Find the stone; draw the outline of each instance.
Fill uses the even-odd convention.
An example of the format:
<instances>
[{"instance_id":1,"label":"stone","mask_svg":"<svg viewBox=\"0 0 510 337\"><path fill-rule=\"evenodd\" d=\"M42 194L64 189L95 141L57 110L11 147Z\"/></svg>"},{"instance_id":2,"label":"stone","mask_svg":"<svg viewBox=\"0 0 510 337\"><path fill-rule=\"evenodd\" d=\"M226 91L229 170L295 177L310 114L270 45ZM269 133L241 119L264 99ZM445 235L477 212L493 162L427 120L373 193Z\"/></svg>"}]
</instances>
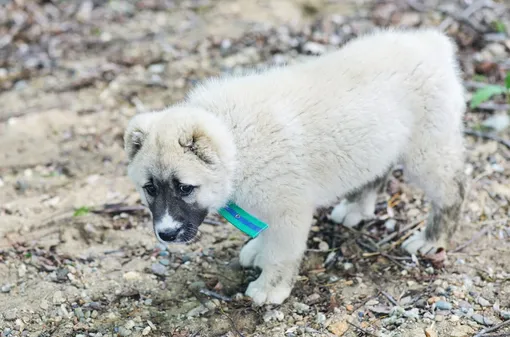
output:
<instances>
[{"instance_id":1,"label":"stone","mask_svg":"<svg viewBox=\"0 0 510 337\"><path fill-rule=\"evenodd\" d=\"M318 246L319 250L325 252L323 251L327 251L329 250L329 246L327 242L323 241L321 241Z\"/></svg>"},{"instance_id":2,"label":"stone","mask_svg":"<svg viewBox=\"0 0 510 337\"><path fill-rule=\"evenodd\" d=\"M15 309L9 309L11 310L7 310L4 315L4 319L7 321L14 321L16 318L17 314L17 310Z\"/></svg>"},{"instance_id":3,"label":"stone","mask_svg":"<svg viewBox=\"0 0 510 337\"><path fill-rule=\"evenodd\" d=\"M5 285L3 285L0 289L1 292L4 293L9 293L11 290L11 285L7 284Z\"/></svg>"},{"instance_id":4,"label":"stone","mask_svg":"<svg viewBox=\"0 0 510 337\"><path fill-rule=\"evenodd\" d=\"M123 275L123 278L128 281L130 281L137 280L141 278L141 276L138 272L134 271L129 271Z\"/></svg>"},{"instance_id":5,"label":"stone","mask_svg":"<svg viewBox=\"0 0 510 337\"><path fill-rule=\"evenodd\" d=\"M303 303L299 302L294 302L293 306L295 310L299 313L305 313L309 311L310 307L307 305Z\"/></svg>"},{"instance_id":6,"label":"stone","mask_svg":"<svg viewBox=\"0 0 510 337\"><path fill-rule=\"evenodd\" d=\"M491 303L489 301L482 297L479 297L477 301L479 305L480 304L483 307L490 307L491 305Z\"/></svg>"},{"instance_id":7,"label":"stone","mask_svg":"<svg viewBox=\"0 0 510 337\"><path fill-rule=\"evenodd\" d=\"M284 313L278 310L269 310L264 314L263 319L265 322L269 322L275 320L279 321L283 321L284 317Z\"/></svg>"},{"instance_id":8,"label":"stone","mask_svg":"<svg viewBox=\"0 0 510 337\"><path fill-rule=\"evenodd\" d=\"M118 334L123 337L128 336L130 336L132 332L128 329L124 328L126 327L120 326L118 329Z\"/></svg>"},{"instance_id":9,"label":"stone","mask_svg":"<svg viewBox=\"0 0 510 337\"><path fill-rule=\"evenodd\" d=\"M435 307L440 310L451 310L452 308L452 304L448 302L442 300L435 302Z\"/></svg>"},{"instance_id":10,"label":"stone","mask_svg":"<svg viewBox=\"0 0 510 337\"><path fill-rule=\"evenodd\" d=\"M151 327L149 326L148 326L144 328L142 332L143 337L144 336L148 335L151 331Z\"/></svg>"},{"instance_id":11,"label":"stone","mask_svg":"<svg viewBox=\"0 0 510 337\"><path fill-rule=\"evenodd\" d=\"M455 327L454 327L450 334L451 337L468 337L473 336L473 335L475 331L474 329L467 325L459 325Z\"/></svg>"},{"instance_id":12,"label":"stone","mask_svg":"<svg viewBox=\"0 0 510 337\"><path fill-rule=\"evenodd\" d=\"M326 315L324 313L318 312L320 313L317 313L315 320L317 324L321 324L321 325L325 323L326 319Z\"/></svg>"},{"instance_id":13,"label":"stone","mask_svg":"<svg viewBox=\"0 0 510 337\"><path fill-rule=\"evenodd\" d=\"M58 305L59 305L65 302L66 301L64 296L62 292L63 291L56 291L53 296L53 304Z\"/></svg>"},{"instance_id":14,"label":"stone","mask_svg":"<svg viewBox=\"0 0 510 337\"><path fill-rule=\"evenodd\" d=\"M42 300L40 304L40 308L44 310L47 310L49 308L49 304L47 300Z\"/></svg>"},{"instance_id":15,"label":"stone","mask_svg":"<svg viewBox=\"0 0 510 337\"><path fill-rule=\"evenodd\" d=\"M200 306L196 307L188 312L186 315L188 318L197 317L209 311L210 310L203 305L198 305Z\"/></svg>"},{"instance_id":16,"label":"stone","mask_svg":"<svg viewBox=\"0 0 510 337\"><path fill-rule=\"evenodd\" d=\"M167 259L163 259L159 260L159 263L165 266L168 266L170 263L171 262Z\"/></svg>"},{"instance_id":17,"label":"stone","mask_svg":"<svg viewBox=\"0 0 510 337\"><path fill-rule=\"evenodd\" d=\"M471 317L471 319L478 323L482 325L490 326L494 324L491 320L479 314L473 314Z\"/></svg>"},{"instance_id":18,"label":"stone","mask_svg":"<svg viewBox=\"0 0 510 337\"><path fill-rule=\"evenodd\" d=\"M155 263L151 265L151 269L152 273L160 276L164 276L167 275L167 269L162 265L158 263Z\"/></svg>"},{"instance_id":19,"label":"stone","mask_svg":"<svg viewBox=\"0 0 510 337\"><path fill-rule=\"evenodd\" d=\"M133 329L134 325L135 327L135 322L133 320L129 320L129 322L128 320L124 326L125 328L130 330Z\"/></svg>"}]
</instances>

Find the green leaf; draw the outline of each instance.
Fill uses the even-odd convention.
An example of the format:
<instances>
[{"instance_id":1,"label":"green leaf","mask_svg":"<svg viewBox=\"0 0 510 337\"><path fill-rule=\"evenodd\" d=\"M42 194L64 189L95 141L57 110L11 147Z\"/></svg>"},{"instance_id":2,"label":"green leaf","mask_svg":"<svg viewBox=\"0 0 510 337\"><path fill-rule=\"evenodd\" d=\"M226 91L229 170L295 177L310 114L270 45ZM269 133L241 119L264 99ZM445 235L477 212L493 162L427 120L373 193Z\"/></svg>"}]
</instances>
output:
<instances>
[{"instance_id":1,"label":"green leaf","mask_svg":"<svg viewBox=\"0 0 510 337\"><path fill-rule=\"evenodd\" d=\"M502 22L497 20L492 22L492 25L495 31L499 33L506 33L506 29L507 31L505 24Z\"/></svg>"},{"instance_id":2,"label":"green leaf","mask_svg":"<svg viewBox=\"0 0 510 337\"><path fill-rule=\"evenodd\" d=\"M82 216L87 214L91 211L90 210L88 207L84 206L79 208L74 212L73 216L77 217L78 216Z\"/></svg>"},{"instance_id":3,"label":"green leaf","mask_svg":"<svg viewBox=\"0 0 510 337\"><path fill-rule=\"evenodd\" d=\"M508 89L506 90L510 90L510 72L508 72L505 79L505 87Z\"/></svg>"},{"instance_id":4,"label":"green leaf","mask_svg":"<svg viewBox=\"0 0 510 337\"><path fill-rule=\"evenodd\" d=\"M482 103L487 101L493 96L505 93L507 90L505 87L496 85L489 85L487 86L477 90L474 94L471 100L470 107L473 109L477 107Z\"/></svg>"}]
</instances>

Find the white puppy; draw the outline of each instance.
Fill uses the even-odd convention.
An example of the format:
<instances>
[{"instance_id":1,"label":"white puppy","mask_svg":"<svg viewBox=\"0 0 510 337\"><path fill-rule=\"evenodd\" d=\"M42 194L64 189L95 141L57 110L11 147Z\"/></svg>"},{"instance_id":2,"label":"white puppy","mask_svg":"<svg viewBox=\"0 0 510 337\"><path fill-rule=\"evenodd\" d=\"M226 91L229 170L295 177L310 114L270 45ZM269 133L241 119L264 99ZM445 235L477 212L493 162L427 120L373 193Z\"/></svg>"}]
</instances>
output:
<instances>
[{"instance_id":1,"label":"white puppy","mask_svg":"<svg viewBox=\"0 0 510 337\"><path fill-rule=\"evenodd\" d=\"M409 239L403 246L410 254L446 246L446 240L455 231L464 194L462 171L464 155L462 124L465 102L453 43L445 35L433 30L412 31L379 31L351 41L339 50L301 64L276 68L244 76L210 80L193 91L185 101L162 111L136 115L129 124L124 138L129 160L128 172L153 216L156 235L163 242L186 242L192 239L207 213L216 211L230 201L269 224L269 228L242 249L239 260L243 266L259 266L262 270L260 277L250 284L246 292L256 304L281 303L290 295L305 250L313 213L316 208L332 205L341 198L346 198L333 212L333 219L351 226L373 216L376 194L392 166L398 163L404 165L407 177L423 189L433 206L426 230Z\"/></svg>"}]
</instances>

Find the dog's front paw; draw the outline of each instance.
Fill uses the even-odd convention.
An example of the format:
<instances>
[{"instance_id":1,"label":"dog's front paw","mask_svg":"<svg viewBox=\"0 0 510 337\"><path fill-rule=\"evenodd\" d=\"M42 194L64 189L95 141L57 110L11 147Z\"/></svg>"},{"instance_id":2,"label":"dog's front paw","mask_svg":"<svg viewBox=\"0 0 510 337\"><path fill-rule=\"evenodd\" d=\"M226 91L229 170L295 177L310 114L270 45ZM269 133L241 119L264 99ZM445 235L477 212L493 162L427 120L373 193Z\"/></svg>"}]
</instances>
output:
<instances>
[{"instance_id":1,"label":"dog's front paw","mask_svg":"<svg viewBox=\"0 0 510 337\"><path fill-rule=\"evenodd\" d=\"M410 237L402 243L402 249L407 253L411 255L419 255L417 254L425 255L432 254L436 253L439 248L447 248L438 241L432 241L427 239L424 230L416 232Z\"/></svg>"},{"instance_id":2,"label":"dog's front paw","mask_svg":"<svg viewBox=\"0 0 510 337\"><path fill-rule=\"evenodd\" d=\"M284 282L275 282L267 279L261 275L258 279L250 283L246 291L246 295L252 298L254 304L260 306L264 304L274 304L278 305L283 303L289 296L292 289L292 285Z\"/></svg>"},{"instance_id":3,"label":"dog's front paw","mask_svg":"<svg viewBox=\"0 0 510 337\"><path fill-rule=\"evenodd\" d=\"M260 238L258 237L256 238L251 240L247 243L245 244L241 250L239 260L241 266L246 267L253 267L255 263L255 260L258 254L259 250L259 246Z\"/></svg>"},{"instance_id":4,"label":"dog's front paw","mask_svg":"<svg viewBox=\"0 0 510 337\"><path fill-rule=\"evenodd\" d=\"M341 203L335 206L331 213L330 217L332 221L336 223L340 223L347 227L354 227L358 225L362 220L365 220L369 217L364 215L360 207L357 203L351 203L344 199Z\"/></svg>"}]
</instances>

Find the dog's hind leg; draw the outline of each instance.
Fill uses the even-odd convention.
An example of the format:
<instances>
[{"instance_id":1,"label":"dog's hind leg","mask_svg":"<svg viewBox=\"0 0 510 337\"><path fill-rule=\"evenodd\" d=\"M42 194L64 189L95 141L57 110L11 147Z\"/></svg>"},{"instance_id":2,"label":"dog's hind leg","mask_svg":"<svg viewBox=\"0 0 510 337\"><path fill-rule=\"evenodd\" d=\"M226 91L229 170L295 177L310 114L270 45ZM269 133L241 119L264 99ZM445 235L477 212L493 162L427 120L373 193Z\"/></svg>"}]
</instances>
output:
<instances>
[{"instance_id":1,"label":"dog's hind leg","mask_svg":"<svg viewBox=\"0 0 510 337\"><path fill-rule=\"evenodd\" d=\"M465 180L462 168L464 163L462 136L452 130L447 142L443 140L440 144L430 144L412 150L405 163L405 174L425 192L426 197L430 200L432 207L425 230L417 232L402 244L402 248L410 254L420 254L434 253L439 248L447 249L449 240L454 235L461 220L460 214L463 201L465 197Z\"/></svg>"},{"instance_id":2,"label":"dog's hind leg","mask_svg":"<svg viewBox=\"0 0 510 337\"><path fill-rule=\"evenodd\" d=\"M354 227L364 220L369 220L374 217L377 195L383 192L386 185L389 172L383 176L377 178L358 189L347 194L345 198L342 202L335 206L330 215L331 220L336 223L341 223L345 226L350 227Z\"/></svg>"}]
</instances>

